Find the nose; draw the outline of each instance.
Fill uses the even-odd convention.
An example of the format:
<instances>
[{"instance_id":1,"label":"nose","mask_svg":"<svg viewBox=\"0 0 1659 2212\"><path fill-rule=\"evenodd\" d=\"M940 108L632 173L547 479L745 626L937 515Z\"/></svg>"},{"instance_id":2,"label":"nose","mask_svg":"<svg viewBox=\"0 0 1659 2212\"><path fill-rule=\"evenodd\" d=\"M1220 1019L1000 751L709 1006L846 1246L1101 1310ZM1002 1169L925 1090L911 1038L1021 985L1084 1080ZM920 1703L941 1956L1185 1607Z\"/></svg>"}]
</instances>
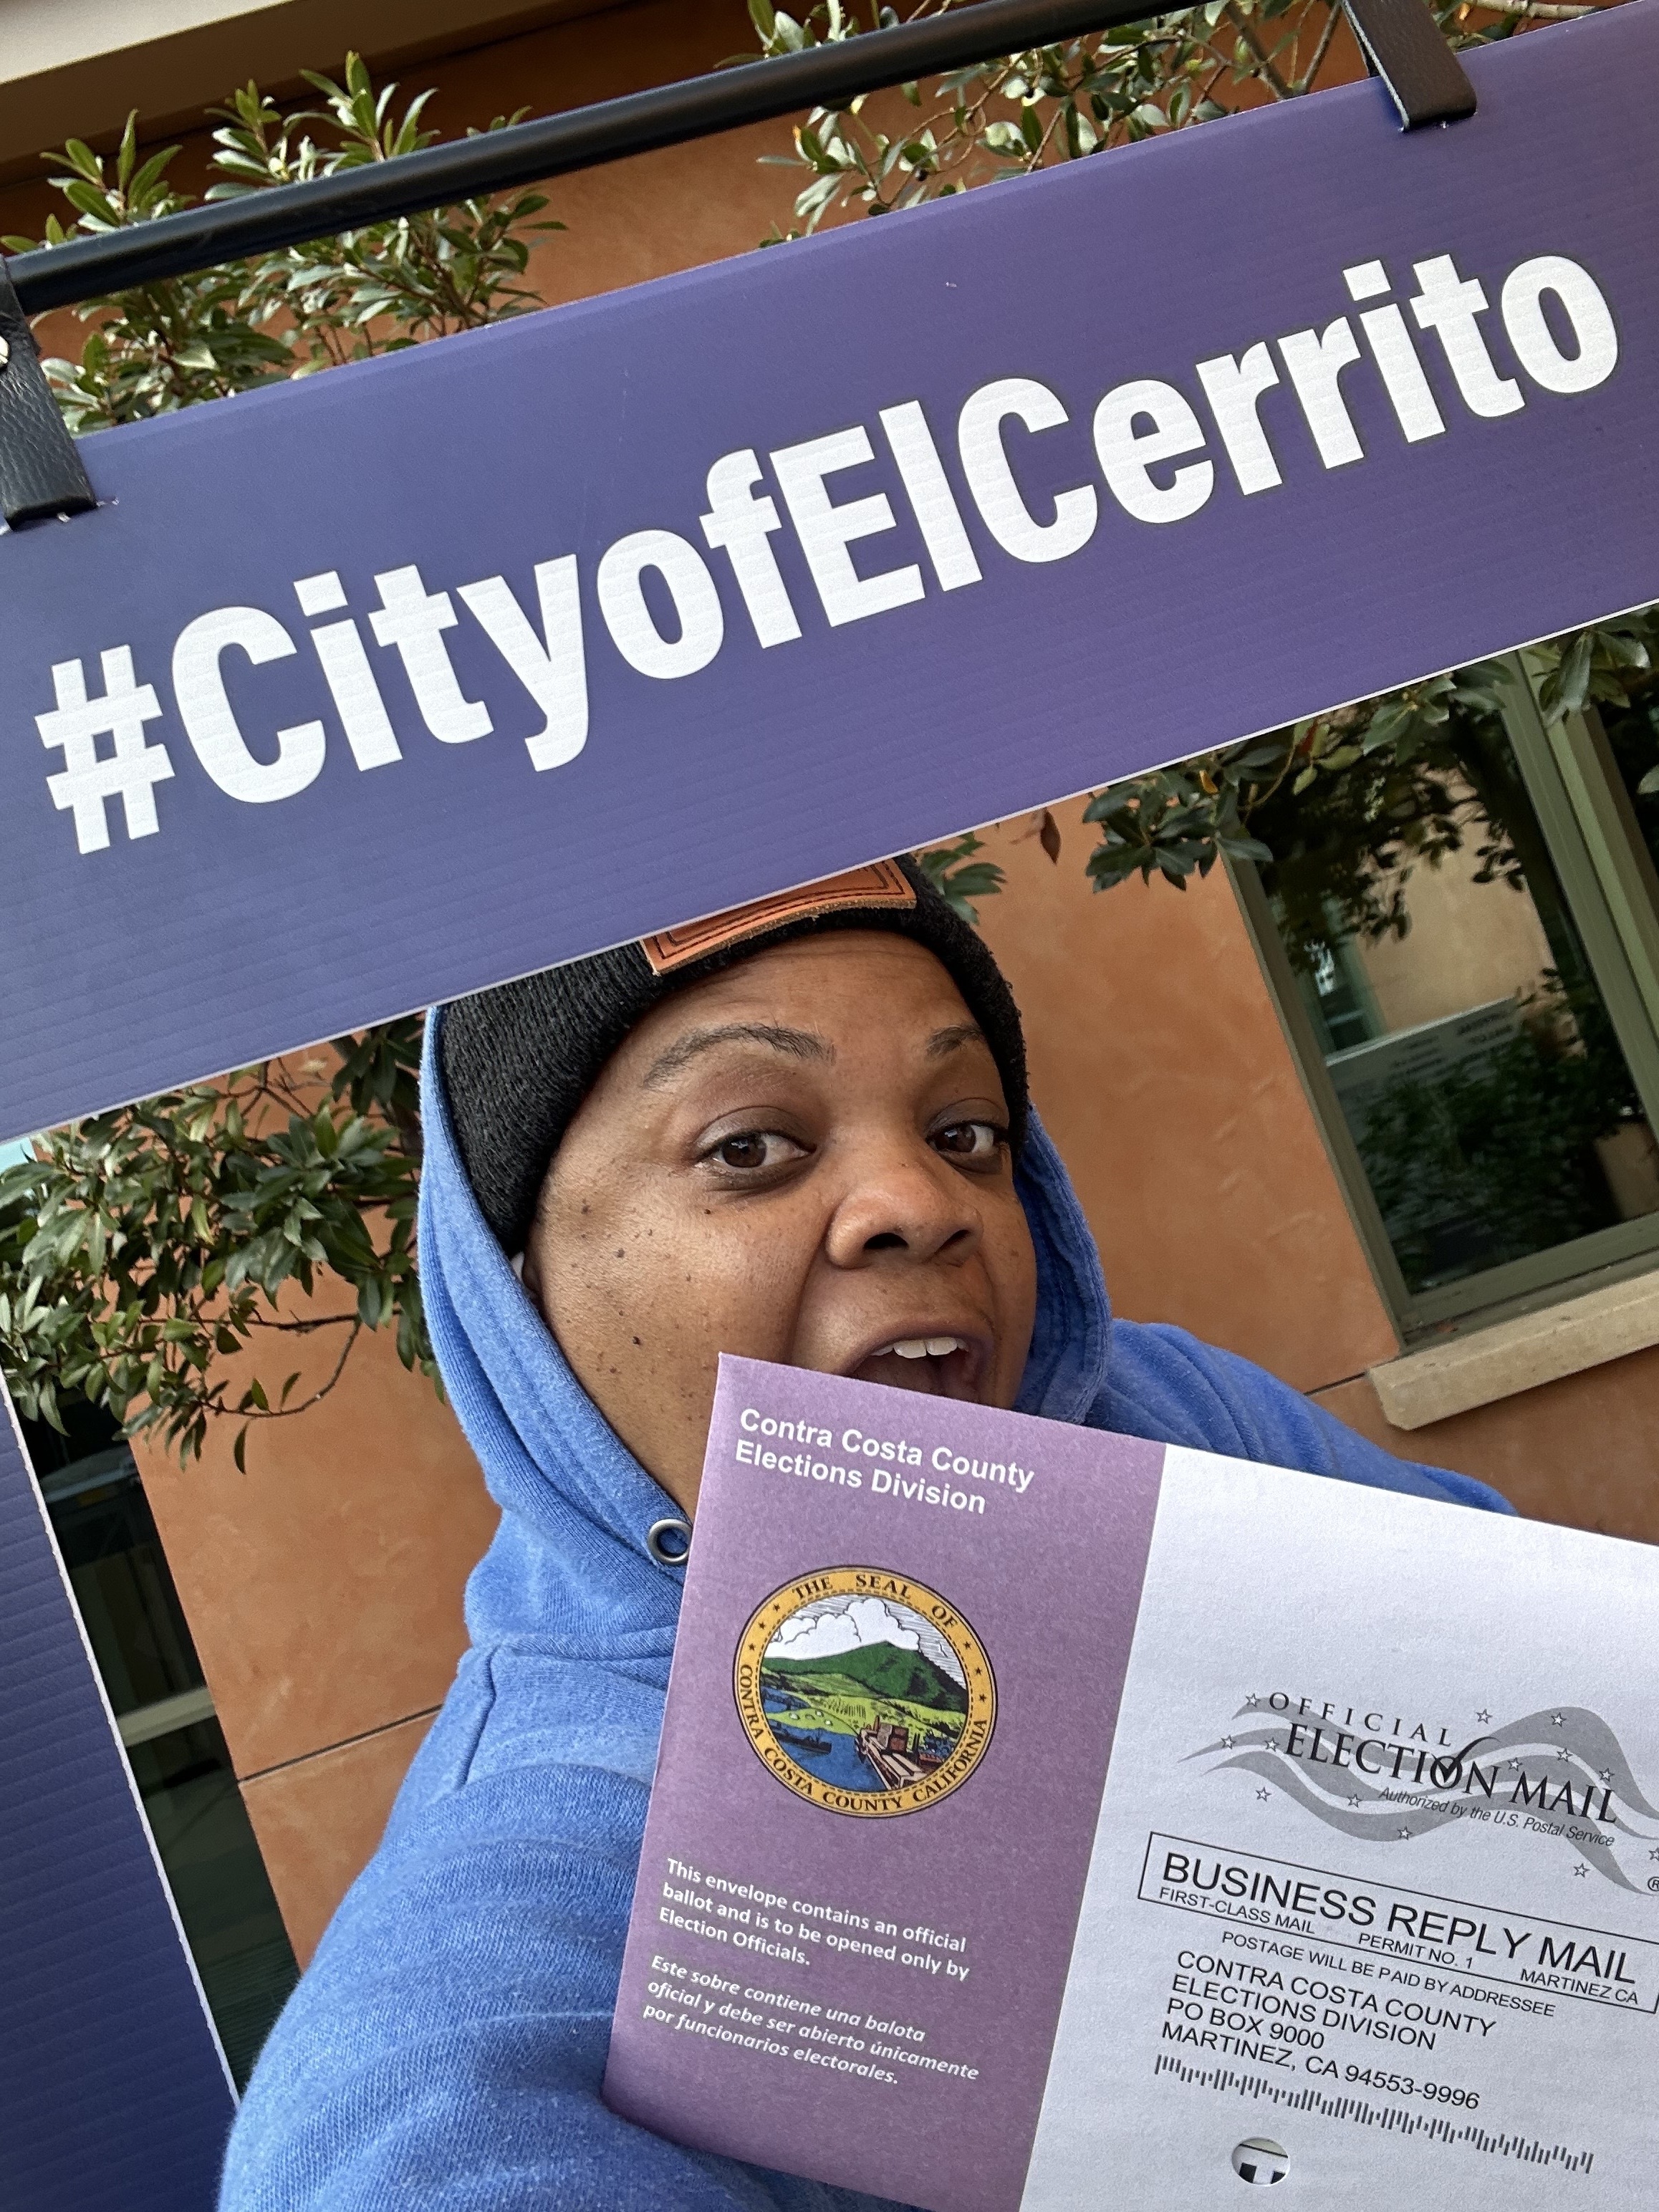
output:
<instances>
[{"instance_id":1,"label":"nose","mask_svg":"<svg viewBox=\"0 0 1659 2212\"><path fill-rule=\"evenodd\" d=\"M961 1175L919 1139L867 1143L848 1163L848 1180L830 1221L824 1248L832 1264L849 1269L878 1263L889 1254L917 1263L941 1259L957 1265L979 1249L984 1224L972 1189Z\"/></svg>"}]
</instances>

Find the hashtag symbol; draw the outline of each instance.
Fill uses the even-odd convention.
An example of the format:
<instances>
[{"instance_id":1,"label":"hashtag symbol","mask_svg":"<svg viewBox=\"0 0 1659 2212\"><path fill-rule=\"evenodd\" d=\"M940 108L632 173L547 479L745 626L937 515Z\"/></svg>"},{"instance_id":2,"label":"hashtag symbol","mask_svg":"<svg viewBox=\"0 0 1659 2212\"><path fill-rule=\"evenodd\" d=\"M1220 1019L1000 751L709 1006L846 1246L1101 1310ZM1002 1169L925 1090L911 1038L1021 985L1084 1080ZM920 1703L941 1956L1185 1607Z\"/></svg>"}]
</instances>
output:
<instances>
[{"instance_id":1,"label":"hashtag symbol","mask_svg":"<svg viewBox=\"0 0 1659 2212\"><path fill-rule=\"evenodd\" d=\"M116 797L122 800L128 839L156 834L158 828L154 786L175 773L164 744L147 743L143 726L163 713L153 686L136 683L131 649L124 644L101 653L104 696L88 700L83 665L78 659L55 665L52 670L57 708L35 717L44 745L63 748L64 768L46 778L55 807L73 811L78 850L83 854L106 849L111 842L106 805ZM105 736L113 739L113 752L100 755L97 741Z\"/></svg>"}]
</instances>

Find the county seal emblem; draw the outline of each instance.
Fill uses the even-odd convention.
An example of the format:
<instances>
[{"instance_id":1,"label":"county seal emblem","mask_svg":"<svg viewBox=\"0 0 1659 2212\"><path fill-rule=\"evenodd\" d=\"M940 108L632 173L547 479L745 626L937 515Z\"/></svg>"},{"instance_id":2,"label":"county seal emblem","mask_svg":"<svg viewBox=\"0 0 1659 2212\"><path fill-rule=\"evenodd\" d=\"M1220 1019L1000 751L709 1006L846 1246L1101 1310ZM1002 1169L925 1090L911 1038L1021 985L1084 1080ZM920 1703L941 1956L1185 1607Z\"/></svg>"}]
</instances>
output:
<instances>
[{"instance_id":1,"label":"county seal emblem","mask_svg":"<svg viewBox=\"0 0 1659 2212\"><path fill-rule=\"evenodd\" d=\"M997 1691L989 1657L973 1629L945 1596L914 1579L872 1566L840 1566L807 1574L774 1591L753 1613L737 1646L733 1680L738 1712L751 1746L770 1773L797 1796L827 1811L854 1817L888 1817L925 1809L961 1787L983 1757L994 1725Z\"/></svg>"}]
</instances>

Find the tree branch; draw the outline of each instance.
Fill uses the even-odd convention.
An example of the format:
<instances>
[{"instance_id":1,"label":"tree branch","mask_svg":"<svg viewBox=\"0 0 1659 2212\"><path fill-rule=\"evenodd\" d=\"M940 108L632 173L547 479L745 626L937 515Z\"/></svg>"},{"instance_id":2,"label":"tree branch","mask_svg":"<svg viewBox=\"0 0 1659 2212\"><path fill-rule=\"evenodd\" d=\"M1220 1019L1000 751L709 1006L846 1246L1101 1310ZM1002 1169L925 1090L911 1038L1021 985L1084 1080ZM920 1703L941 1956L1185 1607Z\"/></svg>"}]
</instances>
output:
<instances>
[{"instance_id":1,"label":"tree branch","mask_svg":"<svg viewBox=\"0 0 1659 2212\"><path fill-rule=\"evenodd\" d=\"M256 1313L248 1316L248 1327L289 1333L307 1334L331 1326L351 1324L361 1327L360 1317L353 1313L347 1312L299 1320L273 1321Z\"/></svg>"},{"instance_id":2,"label":"tree branch","mask_svg":"<svg viewBox=\"0 0 1659 2212\"><path fill-rule=\"evenodd\" d=\"M1294 90L1302 95L1310 91L1323 64L1342 15L1340 0L1330 0L1327 21L1321 33L1310 64L1295 84Z\"/></svg>"},{"instance_id":3,"label":"tree branch","mask_svg":"<svg viewBox=\"0 0 1659 2212\"><path fill-rule=\"evenodd\" d=\"M288 1418L308 1409L330 1394L340 1379L362 1326L361 1321L354 1320L353 1328L328 1380L308 1398L295 1405L262 1409L252 1407L243 1410L239 1417L246 1420Z\"/></svg>"},{"instance_id":4,"label":"tree branch","mask_svg":"<svg viewBox=\"0 0 1659 2212\"><path fill-rule=\"evenodd\" d=\"M1605 11L1609 0L1583 0L1583 4L1568 4L1568 0L1513 0L1513 4L1503 4L1503 0L1495 0L1488 9L1485 0L1474 0L1480 9L1501 18L1529 18L1556 21L1577 19L1589 15Z\"/></svg>"},{"instance_id":5,"label":"tree branch","mask_svg":"<svg viewBox=\"0 0 1659 2212\"><path fill-rule=\"evenodd\" d=\"M1233 0L1226 0L1223 15L1257 59L1263 79L1278 99L1293 97L1292 88L1281 75L1270 52L1262 44L1254 27Z\"/></svg>"}]
</instances>

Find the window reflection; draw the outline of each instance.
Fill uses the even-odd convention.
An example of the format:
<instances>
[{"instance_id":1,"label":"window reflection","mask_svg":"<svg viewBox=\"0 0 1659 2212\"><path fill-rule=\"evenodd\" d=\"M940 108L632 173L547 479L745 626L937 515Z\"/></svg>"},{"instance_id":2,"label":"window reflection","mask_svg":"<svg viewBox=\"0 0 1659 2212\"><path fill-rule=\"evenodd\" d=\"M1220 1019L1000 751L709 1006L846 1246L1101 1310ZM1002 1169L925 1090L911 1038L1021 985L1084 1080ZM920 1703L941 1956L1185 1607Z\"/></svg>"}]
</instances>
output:
<instances>
[{"instance_id":1,"label":"window reflection","mask_svg":"<svg viewBox=\"0 0 1659 2212\"><path fill-rule=\"evenodd\" d=\"M1659 679L1651 680L1621 708L1603 704L1597 711L1617 772L1630 798L1638 831L1651 859L1659 865Z\"/></svg>"},{"instance_id":2,"label":"window reflection","mask_svg":"<svg viewBox=\"0 0 1659 2212\"><path fill-rule=\"evenodd\" d=\"M1389 751L1323 775L1300 797L1279 797L1255 820L1277 859L1262 878L1298 989L1408 1289L1417 1294L1659 1211L1659 1154L1499 716L1460 706L1437 737L1404 762Z\"/></svg>"}]
</instances>

